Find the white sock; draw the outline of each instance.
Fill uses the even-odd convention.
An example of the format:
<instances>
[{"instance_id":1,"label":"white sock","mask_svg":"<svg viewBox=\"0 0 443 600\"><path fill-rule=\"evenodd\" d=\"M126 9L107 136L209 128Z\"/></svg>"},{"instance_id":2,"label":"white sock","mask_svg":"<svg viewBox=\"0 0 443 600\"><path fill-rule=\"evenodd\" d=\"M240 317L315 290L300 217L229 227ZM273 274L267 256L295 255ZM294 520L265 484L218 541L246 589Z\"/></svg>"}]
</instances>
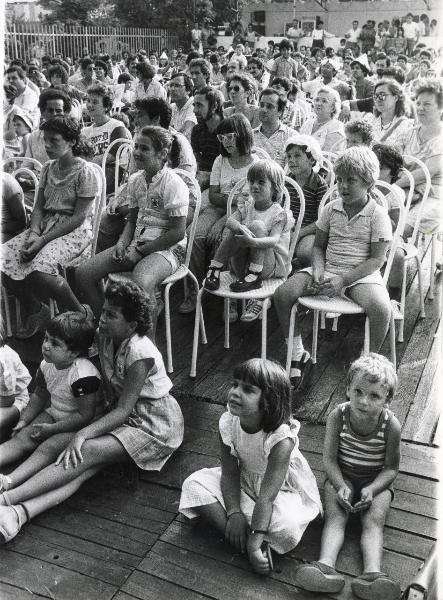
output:
<instances>
[{"instance_id":1,"label":"white sock","mask_svg":"<svg viewBox=\"0 0 443 600\"><path fill-rule=\"evenodd\" d=\"M214 259L210 261L210 267L213 267L218 270L221 270L222 266L223 268L223 263L220 262Z\"/></svg>"},{"instance_id":2,"label":"white sock","mask_svg":"<svg viewBox=\"0 0 443 600\"><path fill-rule=\"evenodd\" d=\"M245 281L250 282L256 281L258 277L261 273L263 269L263 265L254 263L250 263L249 268L250 273L247 274L244 279Z\"/></svg>"},{"instance_id":3,"label":"white sock","mask_svg":"<svg viewBox=\"0 0 443 600\"><path fill-rule=\"evenodd\" d=\"M301 335L298 335L293 337L292 359L296 361L301 359L304 351L303 343L302 340Z\"/></svg>"}]
</instances>

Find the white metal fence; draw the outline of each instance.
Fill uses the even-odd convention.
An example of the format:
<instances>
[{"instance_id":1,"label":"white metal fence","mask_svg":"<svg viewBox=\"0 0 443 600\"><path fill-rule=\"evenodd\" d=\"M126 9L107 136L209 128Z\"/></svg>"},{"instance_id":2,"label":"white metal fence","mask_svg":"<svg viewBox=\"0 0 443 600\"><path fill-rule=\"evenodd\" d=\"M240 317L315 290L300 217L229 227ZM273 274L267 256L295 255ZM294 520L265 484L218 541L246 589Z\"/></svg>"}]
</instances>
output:
<instances>
[{"instance_id":1,"label":"white metal fence","mask_svg":"<svg viewBox=\"0 0 443 600\"><path fill-rule=\"evenodd\" d=\"M90 27L71 25L49 25L38 22L14 23L5 29L5 53L11 58L17 58L24 59L30 57L40 58L44 55L54 56L57 52L72 58L81 57L86 53L94 54L113 54L120 55L124 51L134 52L139 49L143 48L149 53L150 49L159 51L164 47L171 49L178 47L178 37L165 29L152 28L148 29L138 28Z\"/></svg>"}]
</instances>

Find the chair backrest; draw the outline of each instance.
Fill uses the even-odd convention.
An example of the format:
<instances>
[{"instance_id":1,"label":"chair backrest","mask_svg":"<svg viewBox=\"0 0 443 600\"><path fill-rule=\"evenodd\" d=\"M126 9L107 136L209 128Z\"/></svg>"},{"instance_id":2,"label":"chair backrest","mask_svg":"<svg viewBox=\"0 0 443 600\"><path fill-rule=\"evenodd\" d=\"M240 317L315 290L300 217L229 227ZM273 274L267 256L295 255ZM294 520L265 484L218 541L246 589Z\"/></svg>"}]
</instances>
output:
<instances>
[{"instance_id":1,"label":"chair backrest","mask_svg":"<svg viewBox=\"0 0 443 600\"><path fill-rule=\"evenodd\" d=\"M328 151L322 151L322 153L323 157L327 159L333 164L336 159L338 155L336 152Z\"/></svg>"},{"instance_id":2,"label":"chair backrest","mask_svg":"<svg viewBox=\"0 0 443 600\"><path fill-rule=\"evenodd\" d=\"M252 153L255 153L259 159L271 160L271 158L267 151L262 148L255 146L252 149Z\"/></svg>"},{"instance_id":3,"label":"chair backrest","mask_svg":"<svg viewBox=\"0 0 443 600\"><path fill-rule=\"evenodd\" d=\"M34 186L34 197L32 207L33 208L37 199L38 193L39 182L35 172L30 169L26 167L19 167L12 172L12 176L15 177L18 175L23 174L28 176L33 180Z\"/></svg>"},{"instance_id":4,"label":"chair backrest","mask_svg":"<svg viewBox=\"0 0 443 600\"><path fill-rule=\"evenodd\" d=\"M88 163L93 167L98 187L98 191L95 197L94 204L93 229L93 235L91 251L91 256L95 256L97 242L99 231L101 217L105 209L106 203L106 178L103 169L98 165L94 163Z\"/></svg>"},{"instance_id":5,"label":"chair backrest","mask_svg":"<svg viewBox=\"0 0 443 600\"><path fill-rule=\"evenodd\" d=\"M335 179L335 175L333 163L330 159L325 156L323 156L323 158L321 166L322 167L327 171L326 183L330 186L334 185Z\"/></svg>"},{"instance_id":6,"label":"chair backrest","mask_svg":"<svg viewBox=\"0 0 443 600\"><path fill-rule=\"evenodd\" d=\"M133 146L132 141L126 138L119 138L110 143L103 155L101 167L105 172L106 162L109 155L110 151L119 145L123 145L125 151L131 152ZM122 159L122 155L123 149L119 153L120 148L118 148L116 152L115 161L115 185L114 189L117 190L118 188L119 171L120 163Z\"/></svg>"},{"instance_id":7,"label":"chair backrest","mask_svg":"<svg viewBox=\"0 0 443 600\"><path fill-rule=\"evenodd\" d=\"M2 163L2 169L6 172L6 166L10 163L13 170L20 166L28 168L32 166L40 172L42 168L42 164L37 160L33 158L27 157L13 157L5 159Z\"/></svg>"},{"instance_id":8,"label":"chair backrest","mask_svg":"<svg viewBox=\"0 0 443 600\"><path fill-rule=\"evenodd\" d=\"M174 172L178 174L185 182L190 190L191 192L191 185L195 193L196 200L193 218L189 231L185 261L185 266L189 268L189 265L196 228L201 205L201 192L200 187L195 177L188 171L181 169L174 169Z\"/></svg>"},{"instance_id":9,"label":"chair backrest","mask_svg":"<svg viewBox=\"0 0 443 600\"><path fill-rule=\"evenodd\" d=\"M423 171L425 178L425 186L421 201L420 202L419 208L414 226L413 232L411 238L411 242L414 244L417 238L419 226L421 219L423 208L430 192L431 186L431 176L428 168L423 161L413 156L409 155L404 155L403 157L406 164L412 163L419 167ZM415 186L415 180L414 182L414 188Z\"/></svg>"}]
</instances>

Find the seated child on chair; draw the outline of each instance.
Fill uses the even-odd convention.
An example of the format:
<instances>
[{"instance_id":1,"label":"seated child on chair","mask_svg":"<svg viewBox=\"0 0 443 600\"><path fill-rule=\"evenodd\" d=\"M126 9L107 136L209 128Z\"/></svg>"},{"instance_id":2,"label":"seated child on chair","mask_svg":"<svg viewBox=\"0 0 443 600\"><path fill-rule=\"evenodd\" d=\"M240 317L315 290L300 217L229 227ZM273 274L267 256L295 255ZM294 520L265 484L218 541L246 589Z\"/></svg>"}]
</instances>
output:
<instances>
[{"instance_id":1,"label":"seated child on chair","mask_svg":"<svg viewBox=\"0 0 443 600\"><path fill-rule=\"evenodd\" d=\"M282 330L287 337L292 307L301 296L318 295L330 298L346 293L349 297L362 307L369 319L370 329L370 351L379 351L387 332L391 313L390 299L380 273L392 238L392 229L387 210L370 197L369 193L379 176L379 165L376 155L368 147L353 147L342 152L336 161L334 168L336 176L339 198L328 203L322 211L316 224L316 236L313 249L312 266L296 273L276 290L274 297L277 313ZM304 350L300 332L299 320L296 314L290 376L295 379L294 385L300 387L310 359L309 353Z\"/></svg>"},{"instance_id":2,"label":"seated child on chair","mask_svg":"<svg viewBox=\"0 0 443 600\"><path fill-rule=\"evenodd\" d=\"M292 216L281 204L284 188L284 172L276 162L267 160L259 160L252 165L248 171L247 177L250 188L250 197L243 205L239 205L236 210L228 219L222 241L211 261L204 285L207 290L217 290L220 284L220 273L223 267L230 259L232 268L239 279L229 285L233 292L245 292L262 287L263 278L282 277L287 273L285 264L289 250L290 232L293 222Z\"/></svg>"},{"instance_id":3,"label":"seated child on chair","mask_svg":"<svg viewBox=\"0 0 443 600\"><path fill-rule=\"evenodd\" d=\"M0 446L0 468L22 459L34 452L43 441L62 432L75 432L91 422L98 408L98 392L100 385L100 376L98 371L86 357L94 337L94 325L83 313L70 311L58 315L48 323L42 347L43 359L37 372L35 389L27 406L13 429L13 437ZM49 454L36 452L27 460L8 476L0 475L0 492L21 482L51 462Z\"/></svg>"},{"instance_id":4,"label":"seated child on chair","mask_svg":"<svg viewBox=\"0 0 443 600\"><path fill-rule=\"evenodd\" d=\"M253 570L266 575L272 568L270 549L282 554L288 552L298 544L307 526L322 510L320 499L315 478L306 460L298 448L299 422L291 418L291 394L289 378L278 363L268 360L255 358L242 363L234 369L234 378L228 393L228 410L221 417L219 423L221 454L221 467L205 468L194 473L184 481L179 509L188 519L200 516L224 534L225 539L239 551L247 551Z\"/></svg>"},{"instance_id":5,"label":"seated child on chair","mask_svg":"<svg viewBox=\"0 0 443 600\"><path fill-rule=\"evenodd\" d=\"M10 429L18 422L20 415L29 402L28 386L31 380L29 372L17 353L5 343L6 339L6 329L3 317L0 314L0 441L6 439L10 432Z\"/></svg>"},{"instance_id":6,"label":"seated child on chair","mask_svg":"<svg viewBox=\"0 0 443 600\"><path fill-rule=\"evenodd\" d=\"M399 470L401 431L400 424L388 407L397 386L397 377L392 363L381 355L373 353L361 357L352 364L347 375L347 402L339 405L331 412L327 420L323 457L327 479L325 483L325 519L319 560L299 568L296 575L297 583L304 589L315 592L333 593L338 592L344 587L345 579L335 569L335 564L344 540L345 527L351 514L360 515L362 525L361 548L363 559L363 573L352 582L351 586L355 597L366 599L397 600L400 596L400 586L381 571L383 544L383 527L394 495L393 484Z\"/></svg>"}]
</instances>

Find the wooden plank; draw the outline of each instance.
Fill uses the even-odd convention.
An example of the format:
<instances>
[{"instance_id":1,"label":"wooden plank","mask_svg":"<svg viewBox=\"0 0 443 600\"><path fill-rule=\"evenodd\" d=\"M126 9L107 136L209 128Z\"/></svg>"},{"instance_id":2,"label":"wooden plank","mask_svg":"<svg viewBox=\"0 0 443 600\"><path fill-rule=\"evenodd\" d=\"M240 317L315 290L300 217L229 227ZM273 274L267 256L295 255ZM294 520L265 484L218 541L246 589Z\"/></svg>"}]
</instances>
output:
<instances>
[{"instance_id":1,"label":"wooden plank","mask_svg":"<svg viewBox=\"0 0 443 600\"><path fill-rule=\"evenodd\" d=\"M4 600L35 600L36 597L34 593L28 590L18 587L0 582L0 597ZM51 598L51 596L47 595L40 595L39 598Z\"/></svg>"},{"instance_id":2,"label":"wooden plank","mask_svg":"<svg viewBox=\"0 0 443 600\"><path fill-rule=\"evenodd\" d=\"M186 589L185 582L181 582L173 583L141 571L134 571L122 587L121 590L129 594L131 598L135 597L141 600L157 600L161 599L174 600L202 600L208 597L192 590Z\"/></svg>"},{"instance_id":3,"label":"wooden plank","mask_svg":"<svg viewBox=\"0 0 443 600\"><path fill-rule=\"evenodd\" d=\"M163 469L161 473L151 472L146 472L141 474L142 481L157 482L169 487L172 487L180 490L184 480L191 474L197 470L205 467L209 468L219 466L220 462L218 458L214 457L209 457L205 455L186 452L178 450Z\"/></svg>"}]
</instances>

